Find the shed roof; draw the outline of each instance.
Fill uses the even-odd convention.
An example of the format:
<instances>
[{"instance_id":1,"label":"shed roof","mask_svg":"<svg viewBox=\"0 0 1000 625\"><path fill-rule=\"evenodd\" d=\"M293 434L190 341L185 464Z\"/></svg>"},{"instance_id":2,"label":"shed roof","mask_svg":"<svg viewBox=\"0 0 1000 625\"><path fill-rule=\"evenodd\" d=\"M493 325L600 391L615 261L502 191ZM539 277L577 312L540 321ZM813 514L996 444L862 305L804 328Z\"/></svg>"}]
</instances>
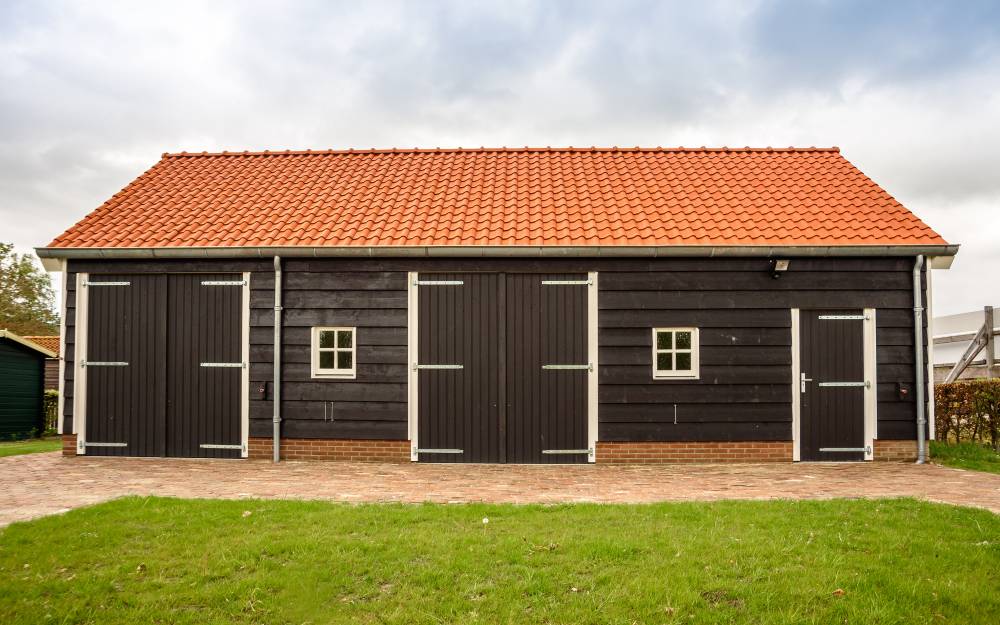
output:
<instances>
[{"instance_id":1,"label":"shed roof","mask_svg":"<svg viewBox=\"0 0 1000 625\"><path fill-rule=\"evenodd\" d=\"M49 358L54 358L58 357L58 353L46 348L39 344L3 328L0 332L0 339L7 339L29 349L33 350L40 353Z\"/></svg>"},{"instance_id":2,"label":"shed roof","mask_svg":"<svg viewBox=\"0 0 1000 625\"><path fill-rule=\"evenodd\" d=\"M374 254L388 248L692 248L794 246L855 247L932 246L952 255L956 249L842 156L837 148L488 148L194 153L168 154L128 186L38 252L42 257L73 256L72 251L175 250L257 248L364 249Z\"/></svg>"},{"instance_id":3,"label":"shed roof","mask_svg":"<svg viewBox=\"0 0 1000 625\"><path fill-rule=\"evenodd\" d=\"M60 335L37 335L35 336L23 336L22 338L26 339L52 352L57 356L59 355L60 347Z\"/></svg>"}]
</instances>

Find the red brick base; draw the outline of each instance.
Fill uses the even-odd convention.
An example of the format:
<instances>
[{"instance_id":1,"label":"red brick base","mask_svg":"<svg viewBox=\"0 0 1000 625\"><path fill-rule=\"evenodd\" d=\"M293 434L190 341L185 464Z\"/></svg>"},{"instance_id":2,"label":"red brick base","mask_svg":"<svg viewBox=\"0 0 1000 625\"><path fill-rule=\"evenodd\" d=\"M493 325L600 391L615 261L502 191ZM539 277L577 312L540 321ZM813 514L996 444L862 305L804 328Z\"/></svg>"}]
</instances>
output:
<instances>
[{"instance_id":1,"label":"red brick base","mask_svg":"<svg viewBox=\"0 0 1000 625\"><path fill-rule=\"evenodd\" d=\"M911 462L917 460L917 441L913 440L874 440L874 461L883 461Z\"/></svg>"},{"instance_id":2,"label":"red brick base","mask_svg":"<svg viewBox=\"0 0 1000 625\"><path fill-rule=\"evenodd\" d=\"M406 440L362 440L340 439L296 439L282 438L281 443L281 458L289 460L322 460L345 461L390 462L410 462L410 442ZM249 459L271 459L273 455L273 440L269 438L250 438L248 453Z\"/></svg>"},{"instance_id":3,"label":"red brick base","mask_svg":"<svg viewBox=\"0 0 1000 625\"><path fill-rule=\"evenodd\" d=\"M792 462L792 441L780 441L778 442L597 442L596 462L610 464L706 463L729 462Z\"/></svg>"},{"instance_id":4,"label":"red brick base","mask_svg":"<svg viewBox=\"0 0 1000 625\"><path fill-rule=\"evenodd\" d=\"M61 438L62 444L62 455L67 456L73 456L77 455L77 434L63 434Z\"/></svg>"}]
</instances>

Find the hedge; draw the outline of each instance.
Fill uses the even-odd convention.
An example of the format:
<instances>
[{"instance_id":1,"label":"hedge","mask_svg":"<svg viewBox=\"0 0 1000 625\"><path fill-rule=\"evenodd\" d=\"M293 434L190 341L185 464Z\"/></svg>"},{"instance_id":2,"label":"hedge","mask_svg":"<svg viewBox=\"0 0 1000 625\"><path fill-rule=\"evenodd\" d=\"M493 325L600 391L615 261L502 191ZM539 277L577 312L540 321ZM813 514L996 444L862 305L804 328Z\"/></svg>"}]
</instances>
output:
<instances>
[{"instance_id":1,"label":"hedge","mask_svg":"<svg viewBox=\"0 0 1000 625\"><path fill-rule=\"evenodd\" d=\"M935 388L935 404L936 436L939 440L956 442L973 441L991 445L1000 451L1000 379L985 379L937 384Z\"/></svg>"}]
</instances>

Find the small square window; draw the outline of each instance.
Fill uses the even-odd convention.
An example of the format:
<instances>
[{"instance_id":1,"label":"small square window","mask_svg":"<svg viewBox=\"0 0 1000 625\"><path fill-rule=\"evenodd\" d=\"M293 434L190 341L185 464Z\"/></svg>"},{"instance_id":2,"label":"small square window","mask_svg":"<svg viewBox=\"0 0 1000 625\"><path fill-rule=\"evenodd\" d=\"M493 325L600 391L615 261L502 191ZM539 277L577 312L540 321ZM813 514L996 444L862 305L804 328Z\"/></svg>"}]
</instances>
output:
<instances>
[{"instance_id":1,"label":"small square window","mask_svg":"<svg viewBox=\"0 0 1000 625\"><path fill-rule=\"evenodd\" d=\"M356 377L355 338L356 328L325 328L315 327L312 331L312 378L333 378L352 379Z\"/></svg>"},{"instance_id":2,"label":"small square window","mask_svg":"<svg viewBox=\"0 0 1000 625\"><path fill-rule=\"evenodd\" d=\"M653 379L697 379L699 375L699 357L698 328L653 328Z\"/></svg>"}]
</instances>

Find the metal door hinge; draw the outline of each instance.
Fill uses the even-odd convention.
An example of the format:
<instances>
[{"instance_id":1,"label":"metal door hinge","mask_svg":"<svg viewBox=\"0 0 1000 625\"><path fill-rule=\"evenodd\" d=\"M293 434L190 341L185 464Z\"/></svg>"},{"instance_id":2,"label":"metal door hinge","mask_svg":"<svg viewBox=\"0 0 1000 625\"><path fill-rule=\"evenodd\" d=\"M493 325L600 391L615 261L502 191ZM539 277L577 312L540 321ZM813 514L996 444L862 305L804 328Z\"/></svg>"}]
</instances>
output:
<instances>
[{"instance_id":1,"label":"metal door hinge","mask_svg":"<svg viewBox=\"0 0 1000 625\"><path fill-rule=\"evenodd\" d=\"M84 287L93 286L128 286L131 284L130 281L105 281L101 282L89 281L84 281L83 284Z\"/></svg>"},{"instance_id":2,"label":"metal door hinge","mask_svg":"<svg viewBox=\"0 0 1000 625\"><path fill-rule=\"evenodd\" d=\"M584 285L588 286L593 284L593 281L589 279L585 280L542 280L541 285Z\"/></svg>"},{"instance_id":3,"label":"metal door hinge","mask_svg":"<svg viewBox=\"0 0 1000 625\"><path fill-rule=\"evenodd\" d=\"M123 366L127 366L130 364L127 362L115 361L91 361L81 360L80 364L82 368L83 367L91 366L90 367L101 366L114 367Z\"/></svg>"},{"instance_id":4,"label":"metal door hinge","mask_svg":"<svg viewBox=\"0 0 1000 625\"><path fill-rule=\"evenodd\" d=\"M206 286L245 286L248 282L244 280L225 281L219 280L204 280L206 281L201 281L201 285Z\"/></svg>"},{"instance_id":5,"label":"metal door hinge","mask_svg":"<svg viewBox=\"0 0 1000 625\"><path fill-rule=\"evenodd\" d=\"M818 387L861 387L870 388L870 382L864 381L866 382L822 382L818 383Z\"/></svg>"},{"instance_id":6,"label":"metal door hinge","mask_svg":"<svg viewBox=\"0 0 1000 625\"><path fill-rule=\"evenodd\" d=\"M421 364L413 363L413 371L422 370L457 370L462 369L465 367L459 364Z\"/></svg>"},{"instance_id":7,"label":"metal door hinge","mask_svg":"<svg viewBox=\"0 0 1000 625\"><path fill-rule=\"evenodd\" d=\"M544 455L582 455L584 454L589 455L592 451L589 449L549 449L547 450L543 450L540 452Z\"/></svg>"},{"instance_id":8,"label":"metal door hinge","mask_svg":"<svg viewBox=\"0 0 1000 625\"><path fill-rule=\"evenodd\" d=\"M865 315L819 315L818 318L820 320L869 320L869 316Z\"/></svg>"},{"instance_id":9,"label":"metal door hinge","mask_svg":"<svg viewBox=\"0 0 1000 625\"><path fill-rule=\"evenodd\" d=\"M834 447L822 447L818 449L821 452L867 452L867 448L864 447L860 448Z\"/></svg>"},{"instance_id":10,"label":"metal door hinge","mask_svg":"<svg viewBox=\"0 0 1000 625\"><path fill-rule=\"evenodd\" d=\"M591 362L587 364L576 365L568 364L554 364L542 365L542 370L582 370L593 371L593 366Z\"/></svg>"},{"instance_id":11,"label":"metal door hinge","mask_svg":"<svg viewBox=\"0 0 1000 625\"><path fill-rule=\"evenodd\" d=\"M412 283L416 286L453 286L464 285L464 281L460 280L423 280L415 279Z\"/></svg>"},{"instance_id":12,"label":"metal door hinge","mask_svg":"<svg viewBox=\"0 0 1000 625\"><path fill-rule=\"evenodd\" d=\"M233 362L229 363L225 362L201 362L199 367L210 368L245 368L245 362Z\"/></svg>"},{"instance_id":13,"label":"metal door hinge","mask_svg":"<svg viewBox=\"0 0 1000 625\"><path fill-rule=\"evenodd\" d=\"M240 444L231 445L225 444L200 444L199 447L203 449L233 450L245 451L244 447Z\"/></svg>"},{"instance_id":14,"label":"metal door hinge","mask_svg":"<svg viewBox=\"0 0 1000 625\"><path fill-rule=\"evenodd\" d=\"M426 448L428 449L421 448L416 449L416 453L421 454L426 454L430 453L437 454L460 454L464 453L464 449L453 449L443 448L444 449Z\"/></svg>"},{"instance_id":15,"label":"metal door hinge","mask_svg":"<svg viewBox=\"0 0 1000 625\"><path fill-rule=\"evenodd\" d=\"M80 443L85 447L127 447L127 443L121 442L84 442Z\"/></svg>"}]
</instances>

